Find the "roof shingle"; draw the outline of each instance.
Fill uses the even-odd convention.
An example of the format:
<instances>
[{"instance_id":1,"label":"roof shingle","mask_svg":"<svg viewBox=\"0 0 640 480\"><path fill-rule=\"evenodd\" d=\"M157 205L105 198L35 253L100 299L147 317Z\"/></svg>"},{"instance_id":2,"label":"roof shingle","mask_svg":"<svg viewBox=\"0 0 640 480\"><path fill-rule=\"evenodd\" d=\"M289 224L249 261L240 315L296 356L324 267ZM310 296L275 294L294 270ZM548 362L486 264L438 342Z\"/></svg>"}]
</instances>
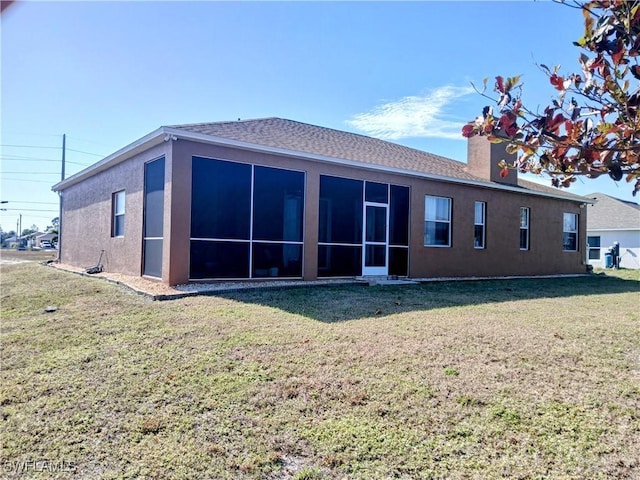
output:
<instances>
[{"instance_id":1,"label":"roof shingle","mask_svg":"<svg viewBox=\"0 0 640 480\"><path fill-rule=\"evenodd\" d=\"M585 196L598 201L593 205L589 206L589 212L587 218L587 230L593 230L624 229L640 229L640 205L631 202L620 200L602 193L593 193Z\"/></svg>"},{"instance_id":2,"label":"roof shingle","mask_svg":"<svg viewBox=\"0 0 640 480\"><path fill-rule=\"evenodd\" d=\"M286 150L373 165L445 177L455 180L463 180L490 184L493 183L468 173L465 163L430 153L382 140L362 135L275 117L259 119L177 125L169 126L169 128L266 147ZM535 183L519 179L518 186L525 192L559 196L575 201L585 201L584 197Z\"/></svg>"}]
</instances>

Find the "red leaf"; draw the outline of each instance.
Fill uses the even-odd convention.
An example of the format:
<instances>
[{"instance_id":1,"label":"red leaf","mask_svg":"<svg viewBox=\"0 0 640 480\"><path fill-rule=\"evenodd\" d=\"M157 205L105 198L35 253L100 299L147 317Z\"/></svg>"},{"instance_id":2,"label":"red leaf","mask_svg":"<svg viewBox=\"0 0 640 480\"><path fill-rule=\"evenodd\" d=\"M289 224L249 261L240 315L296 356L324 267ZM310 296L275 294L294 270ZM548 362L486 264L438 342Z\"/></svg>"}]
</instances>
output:
<instances>
[{"instance_id":1,"label":"red leaf","mask_svg":"<svg viewBox=\"0 0 640 480\"><path fill-rule=\"evenodd\" d=\"M509 172L508 169L509 168L503 168L500 173L500 177L503 178L507 177Z\"/></svg>"},{"instance_id":2,"label":"red leaf","mask_svg":"<svg viewBox=\"0 0 640 480\"><path fill-rule=\"evenodd\" d=\"M621 48L618 52L613 53L611 56L613 62L616 66L620 64L621 61L624 56L624 49Z\"/></svg>"},{"instance_id":3,"label":"red leaf","mask_svg":"<svg viewBox=\"0 0 640 480\"><path fill-rule=\"evenodd\" d=\"M462 135L467 138L470 138L476 135L473 125L469 124L466 125L462 127Z\"/></svg>"},{"instance_id":4,"label":"red leaf","mask_svg":"<svg viewBox=\"0 0 640 480\"><path fill-rule=\"evenodd\" d=\"M554 133L558 130L560 126L566 119L562 114L563 113L559 113L552 119L548 118L546 124L546 129L551 132Z\"/></svg>"},{"instance_id":5,"label":"red leaf","mask_svg":"<svg viewBox=\"0 0 640 480\"><path fill-rule=\"evenodd\" d=\"M497 76L496 78L495 89L502 93L505 93L504 82L504 80L502 76Z\"/></svg>"},{"instance_id":6,"label":"red leaf","mask_svg":"<svg viewBox=\"0 0 640 480\"><path fill-rule=\"evenodd\" d=\"M549 78L550 82L556 89L561 91L565 90L564 85L564 78L560 76L559 76L554 73Z\"/></svg>"},{"instance_id":7,"label":"red leaf","mask_svg":"<svg viewBox=\"0 0 640 480\"><path fill-rule=\"evenodd\" d=\"M516 123L513 123L513 124L506 128L505 131L506 135L510 137L512 137L516 135L518 131L518 127Z\"/></svg>"}]
</instances>

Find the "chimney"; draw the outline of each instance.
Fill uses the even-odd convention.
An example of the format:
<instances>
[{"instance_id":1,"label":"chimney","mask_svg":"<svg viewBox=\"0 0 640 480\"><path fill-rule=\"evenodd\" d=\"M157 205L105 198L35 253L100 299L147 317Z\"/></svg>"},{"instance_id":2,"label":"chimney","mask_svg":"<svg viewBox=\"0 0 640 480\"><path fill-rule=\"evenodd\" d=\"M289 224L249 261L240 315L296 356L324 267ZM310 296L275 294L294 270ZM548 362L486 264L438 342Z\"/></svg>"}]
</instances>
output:
<instances>
[{"instance_id":1,"label":"chimney","mask_svg":"<svg viewBox=\"0 0 640 480\"><path fill-rule=\"evenodd\" d=\"M509 165L514 165L516 161L516 155L507 153L506 150L507 143L490 143L485 136L476 136L468 139L467 169L468 173L487 181L516 186L518 177L517 169L509 168L508 175L503 178L500 175L501 169L498 165L502 159Z\"/></svg>"}]
</instances>

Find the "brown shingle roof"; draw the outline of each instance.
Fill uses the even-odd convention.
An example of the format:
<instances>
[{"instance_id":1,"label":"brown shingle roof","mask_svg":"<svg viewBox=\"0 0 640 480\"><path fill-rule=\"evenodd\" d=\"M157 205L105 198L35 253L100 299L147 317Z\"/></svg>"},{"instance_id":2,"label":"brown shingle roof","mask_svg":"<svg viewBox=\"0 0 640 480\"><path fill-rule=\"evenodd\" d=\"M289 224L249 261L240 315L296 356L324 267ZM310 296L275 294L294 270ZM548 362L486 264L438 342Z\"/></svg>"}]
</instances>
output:
<instances>
[{"instance_id":1,"label":"brown shingle roof","mask_svg":"<svg viewBox=\"0 0 640 480\"><path fill-rule=\"evenodd\" d=\"M467 172L465 163L390 142L362 135L275 117L260 119L178 125L170 126L170 128L261 146L339 159L445 177L452 179L486 183L492 183ZM565 192L558 189L519 179L517 184L524 192L537 193L564 197L570 200L585 201L583 197Z\"/></svg>"},{"instance_id":2,"label":"brown shingle roof","mask_svg":"<svg viewBox=\"0 0 640 480\"><path fill-rule=\"evenodd\" d=\"M640 206L631 202L620 200L602 193L594 193L585 196L598 201L594 205L590 205L587 218L587 230L610 229L640 229Z\"/></svg>"},{"instance_id":3,"label":"brown shingle roof","mask_svg":"<svg viewBox=\"0 0 640 480\"><path fill-rule=\"evenodd\" d=\"M393 143L366 136L279 118L274 117L262 119L171 126L177 129L275 148L383 166L471 180L480 180L465 172L465 164L432 154Z\"/></svg>"}]
</instances>

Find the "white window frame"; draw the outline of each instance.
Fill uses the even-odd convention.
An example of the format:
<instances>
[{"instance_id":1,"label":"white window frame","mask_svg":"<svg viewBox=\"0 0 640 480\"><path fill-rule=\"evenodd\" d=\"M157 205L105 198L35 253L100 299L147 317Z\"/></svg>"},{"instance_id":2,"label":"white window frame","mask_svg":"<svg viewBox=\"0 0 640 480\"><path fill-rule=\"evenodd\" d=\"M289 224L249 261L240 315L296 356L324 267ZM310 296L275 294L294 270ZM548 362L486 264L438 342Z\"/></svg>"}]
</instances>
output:
<instances>
[{"instance_id":1,"label":"white window frame","mask_svg":"<svg viewBox=\"0 0 640 480\"><path fill-rule=\"evenodd\" d=\"M520 207L520 212L519 223L520 227L519 232L519 242L521 251L526 251L530 250L530 207ZM522 246L521 239L523 230L526 231L526 246L524 247ZM522 218L523 220L523 212L525 213L526 222L523 226Z\"/></svg>"},{"instance_id":2,"label":"white window frame","mask_svg":"<svg viewBox=\"0 0 640 480\"><path fill-rule=\"evenodd\" d=\"M447 244L428 244L426 241L426 235L425 233L424 245L425 247L436 248L450 248L451 246L452 220L451 221L452 213L452 199L448 197L435 196L431 195L425 195L425 228L427 223L427 222L442 223L447 224L448 228L447 239ZM442 199L448 201L448 213L447 211L448 219L444 220L433 218L428 218L429 211L428 207L428 203L429 199Z\"/></svg>"},{"instance_id":3,"label":"white window frame","mask_svg":"<svg viewBox=\"0 0 640 480\"><path fill-rule=\"evenodd\" d=\"M563 215L563 251L570 252L574 252L578 251L578 240L579 218L578 214L574 213L564 212ZM575 239L573 248L566 248L565 242L564 240L565 234L575 234ZM568 217L572 219L571 223L572 223L571 229L566 229L567 221Z\"/></svg>"},{"instance_id":4,"label":"white window frame","mask_svg":"<svg viewBox=\"0 0 640 480\"><path fill-rule=\"evenodd\" d=\"M112 194L112 237L119 238L124 237L124 221L126 210L126 194L125 190L121 190ZM117 226L119 217L123 217L122 226L122 231L118 231Z\"/></svg>"},{"instance_id":5,"label":"white window frame","mask_svg":"<svg viewBox=\"0 0 640 480\"><path fill-rule=\"evenodd\" d=\"M587 244L588 250L587 259L590 261L602 261L601 246L601 235L591 235L587 237ZM598 247L593 246L589 243L589 239L596 238L598 239ZM592 252L597 252L597 258L592 258L591 256Z\"/></svg>"},{"instance_id":6,"label":"white window frame","mask_svg":"<svg viewBox=\"0 0 640 480\"><path fill-rule=\"evenodd\" d=\"M476 201L474 204L474 249L486 249L486 202ZM479 226L483 227L482 228L482 235L481 244L479 245L476 244L475 231L475 227ZM477 216L477 207L479 206L481 207L482 217L479 222Z\"/></svg>"}]
</instances>

